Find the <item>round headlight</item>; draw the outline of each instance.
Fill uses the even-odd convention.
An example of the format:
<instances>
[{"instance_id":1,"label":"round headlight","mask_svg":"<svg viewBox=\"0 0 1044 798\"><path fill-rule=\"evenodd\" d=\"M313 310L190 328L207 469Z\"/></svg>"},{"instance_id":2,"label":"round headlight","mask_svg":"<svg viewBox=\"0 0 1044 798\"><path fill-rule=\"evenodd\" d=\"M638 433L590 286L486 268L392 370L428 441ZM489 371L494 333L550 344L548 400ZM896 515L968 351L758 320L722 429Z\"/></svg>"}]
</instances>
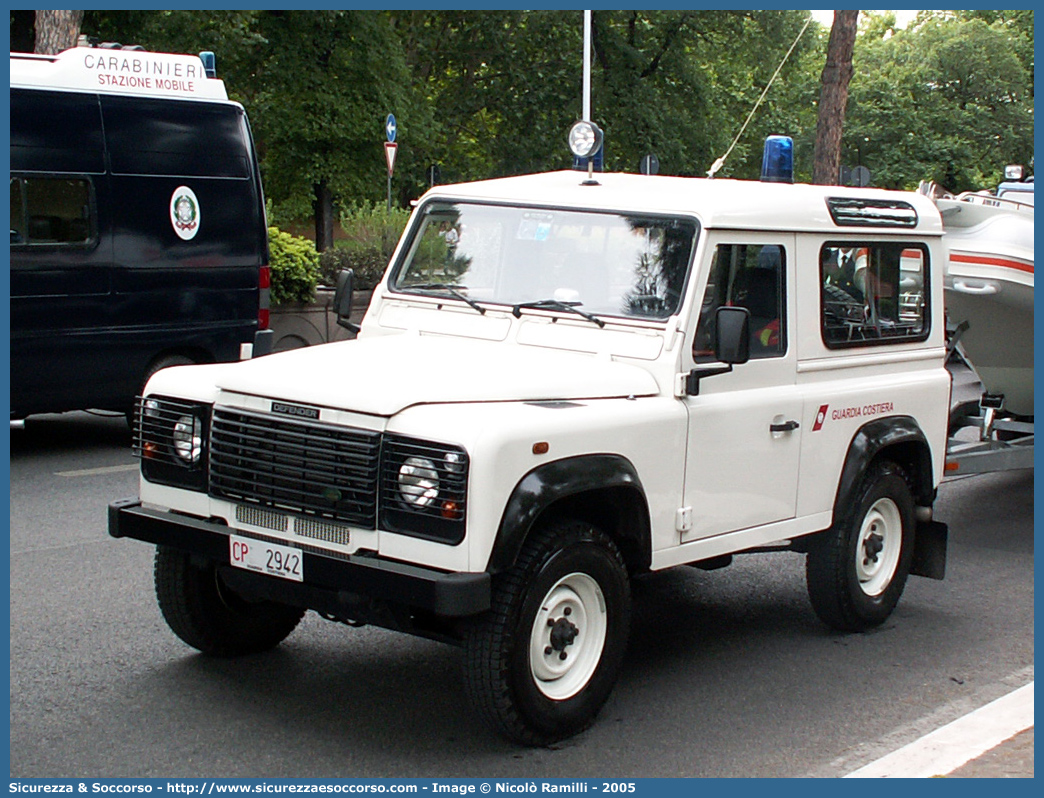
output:
<instances>
[{"instance_id":1,"label":"round headlight","mask_svg":"<svg viewBox=\"0 0 1044 798\"><path fill-rule=\"evenodd\" d=\"M416 507L427 507L436 499L439 493L439 475L435 464L429 459L417 457L409 457L399 469L398 480L400 496L407 503Z\"/></svg>"},{"instance_id":2,"label":"round headlight","mask_svg":"<svg viewBox=\"0 0 1044 798\"><path fill-rule=\"evenodd\" d=\"M602 132L598 126L589 121L581 121L574 124L569 133L568 139L571 152L577 157L586 158L594 155L600 147L602 139Z\"/></svg>"},{"instance_id":3,"label":"round headlight","mask_svg":"<svg viewBox=\"0 0 1044 798\"><path fill-rule=\"evenodd\" d=\"M199 461L202 453L202 425L200 419L186 415L179 418L175 425L171 436L175 453L187 463L193 464Z\"/></svg>"}]
</instances>

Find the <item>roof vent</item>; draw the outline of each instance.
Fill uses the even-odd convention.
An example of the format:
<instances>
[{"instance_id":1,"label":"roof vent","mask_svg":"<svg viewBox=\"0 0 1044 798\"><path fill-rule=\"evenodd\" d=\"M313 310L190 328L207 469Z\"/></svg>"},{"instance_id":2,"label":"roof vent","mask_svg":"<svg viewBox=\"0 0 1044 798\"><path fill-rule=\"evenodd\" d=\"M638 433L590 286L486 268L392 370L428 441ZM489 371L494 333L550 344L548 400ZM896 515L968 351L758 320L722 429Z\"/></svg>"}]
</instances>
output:
<instances>
[{"instance_id":1,"label":"roof vent","mask_svg":"<svg viewBox=\"0 0 1044 798\"><path fill-rule=\"evenodd\" d=\"M899 201L832 197L826 200L829 212L835 224L839 226L915 228L918 223L918 217L915 209L910 203Z\"/></svg>"}]
</instances>

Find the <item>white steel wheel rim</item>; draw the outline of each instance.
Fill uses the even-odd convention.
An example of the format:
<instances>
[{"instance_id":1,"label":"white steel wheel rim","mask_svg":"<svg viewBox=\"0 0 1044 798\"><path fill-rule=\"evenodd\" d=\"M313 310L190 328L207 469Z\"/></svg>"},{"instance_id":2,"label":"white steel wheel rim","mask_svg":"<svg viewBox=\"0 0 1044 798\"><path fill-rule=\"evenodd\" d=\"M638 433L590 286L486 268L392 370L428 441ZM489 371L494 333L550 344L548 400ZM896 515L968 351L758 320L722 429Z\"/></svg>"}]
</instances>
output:
<instances>
[{"instance_id":1,"label":"white steel wheel rim","mask_svg":"<svg viewBox=\"0 0 1044 798\"><path fill-rule=\"evenodd\" d=\"M530 665L535 684L542 694L551 700L566 700L580 692L588 683L598 667L607 636L608 617L604 595L596 580L584 573L572 573L559 580L546 594L533 622L530 641Z\"/></svg>"},{"instance_id":2,"label":"white steel wheel rim","mask_svg":"<svg viewBox=\"0 0 1044 798\"><path fill-rule=\"evenodd\" d=\"M875 597L884 592L891 583L897 569L902 545L902 516L896 503L889 498L881 498L872 505L863 520L855 553L856 574L862 591L870 597Z\"/></svg>"}]
</instances>

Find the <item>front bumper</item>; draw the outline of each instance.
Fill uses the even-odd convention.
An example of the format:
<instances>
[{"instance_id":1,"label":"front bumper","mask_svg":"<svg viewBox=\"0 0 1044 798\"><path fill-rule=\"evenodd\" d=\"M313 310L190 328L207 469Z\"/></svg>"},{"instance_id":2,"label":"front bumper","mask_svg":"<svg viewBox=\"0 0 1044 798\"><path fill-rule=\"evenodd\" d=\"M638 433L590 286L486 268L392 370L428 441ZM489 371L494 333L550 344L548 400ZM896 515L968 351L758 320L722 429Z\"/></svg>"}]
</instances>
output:
<instances>
[{"instance_id":1,"label":"front bumper","mask_svg":"<svg viewBox=\"0 0 1044 798\"><path fill-rule=\"evenodd\" d=\"M301 605L316 608L357 606L360 597L451 618L478 614L490 608L490 575L486 573L448 573L369 555L354 555L349 558L336 557L309 550L301 550L306 580L303 584L290 583L276 577L248 574L268 585L272 592ZM136 497L117 501L108 506L109 534L116 538L126 537L186 551L221 565L229 566L229 535L240 533L222 524L188 516L144 508Z\"/></svg>"}]
</instances>

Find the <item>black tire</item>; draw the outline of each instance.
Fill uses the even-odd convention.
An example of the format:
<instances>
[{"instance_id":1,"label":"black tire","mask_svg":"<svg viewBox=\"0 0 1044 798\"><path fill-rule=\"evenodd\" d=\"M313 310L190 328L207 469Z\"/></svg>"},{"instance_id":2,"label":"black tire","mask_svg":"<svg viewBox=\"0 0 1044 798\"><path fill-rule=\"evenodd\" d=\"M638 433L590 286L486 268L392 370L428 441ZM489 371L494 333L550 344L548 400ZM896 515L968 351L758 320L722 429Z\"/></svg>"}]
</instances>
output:
<instances>
[{"instance_id":1,"label":"black tire","mask_svg":"<svg viewBox=\"0 0 1044 798\"><path fill-rule=\"evenodd\" d=\"M160 546L156 551L154 575L157 598L162 613L171 630L184 642L206 654L221 657L232 657L265 651L275 647L295 629L304 614L304 610L267 601L249 602L239 597L223 584L214 564L200 565L188 553Z\"/></svg>"},{"instance_id":2,"label":"black tire","mask_svg":"<svg viewBox=\"0 0 1044 798\"><path fill-rule=\"evenodd\" d=\"M806 573L808 592L815 612L823 622L840 631L863 631L883 623L894 609L904 589L912 560L915 529L913 496L906 476L900 467L890 461L877 461L868 468L848 507L842 508L835 525L824 533L807 554Z\"/></svg>"},{"instance_id":3,"label":"black tire","mask_svg":"<svg viewBox=\"0 0 1044 798\"><path fill-rule=\"evenodd\" d=\"M137 394L143 396L145 387L151 377L161 370L170 367L184 365L192 365L196 363L186 356L180 355L166 355L159 358L149 365L139 386ZM125 410L125 414L128 425L133 432L135 429L135 408L132 401L132 406Z\"/></svg>"},{"instance_id":4,"label":"black tire","mask_svg":"<svg viewBox=\"0 0 1044 798\"><path fill-rule=\"evenodd\" d=\"M148 367L141 383L139 394L143 393L145 387L150 379L158 372L169 367L184 365L192 365L196 362L186 356L173 354L164 356L159 358Z\"/></svg>"},{"instance_id":5,"label":"black tire","mask_svg":"<svg viewBox=\"0 0 1044 798\"><path fill-rule=\"evenodd\" d=\"M514 742L533 746L548 745L588 728L607 699L617 679L630 631L630 587L625 563L613 541L598 529L582 521L566 520L549 524L527 542L513 568L494 579L492 608L470 627L465 640L465 676L469 698L480 715L498 732Z\"/></svg>"}]
</instances>

